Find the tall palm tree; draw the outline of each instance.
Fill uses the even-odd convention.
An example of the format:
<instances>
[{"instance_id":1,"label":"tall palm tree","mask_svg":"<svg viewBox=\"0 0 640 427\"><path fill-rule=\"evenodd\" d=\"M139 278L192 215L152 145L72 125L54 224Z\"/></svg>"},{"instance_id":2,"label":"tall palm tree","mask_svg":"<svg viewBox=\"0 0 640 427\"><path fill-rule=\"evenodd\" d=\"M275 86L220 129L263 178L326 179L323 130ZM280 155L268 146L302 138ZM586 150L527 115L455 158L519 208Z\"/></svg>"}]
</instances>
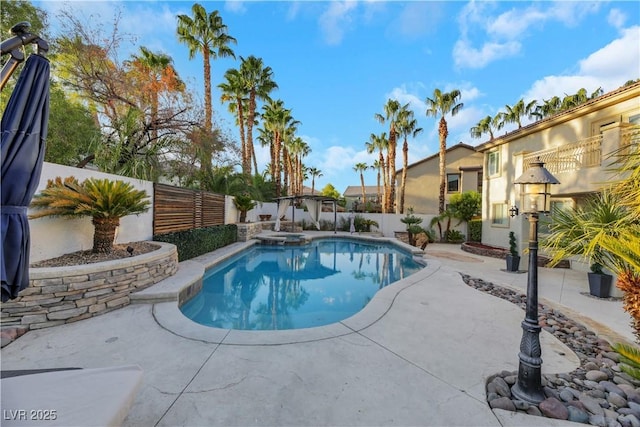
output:
<instances>
[{"instance_id":1,"label":"tall palm tree","mask_svg":"<svg viewBox=\"0 0 640 427\"><path fill-rule=\"evenodd\" d=\"M203 55L204 69L205 133L212 132L212 121L213 113L211 95L211 59L216 59L220 57L231 57L235 59L235 55L229 44L236 44L236 39L228 34L228 30L217 10L208 14L202 5L194 3L192 7L192 16L182 14L177 16L177 32L179 41L187 45L189 52L189 59L193 59L198 52ZM205 149L201 167L203 171L211 171L212 149Z\"/></svg>"},{"instance_id":2,"label":"tall palm tree","mask_svg":"<svg viewBox=\"0 0 640 427\"><path fill-rule=\"evenodd\" d=\"M381 209L383 213L388 212L387 207L385 202L387 198L388 188L388 163L385 162L384 153L388 146L388 139L385 132L382 132L379 136L371 132L369 141L365 142L367 152L370 154L378 150L379 157L378 162L378 187L379 187L380 175L382 175L383 187L382 198L380 193L380 189L378 188L378 199L381 205Z\"/></svg>"},{"instance_id":3,"label":"tall palm tree","mask_svg":"<svg viewBox=\"0 0 640 427\"><path fill-rule=\"evenodd\" d=\"M536 117L539 120L549 117L562 110L561 109L562 100L557 96L553 96L553 97L547 100L543 100L543 103L538 105L537 106L534 112L532 112L532 116Z\"/></svg>"},{"instance_id":4,"label":"tall palm tree","mask_svg":"<svg viewBox=\"0 0 640 427\"><path fill-rule=\"evenodd\" d=\"M363 172L364 173L368 168L367 164L363 162L359 162L354 165L353 170L359 173L360 175L361 186L361 190L363 205L363 212L364 212L366 205L366 195Z\"/></svg>"},{"instance_id":5,"label":"tall palm tree","mask_svg":"<svg viewBox=\"0 0 640 427\"><path fill-rule=\"evenodd\" d=\"M246 139L247 157L251 160L254 151L253 140L253 128L256 120L257 100L268 101L273 90L279 88L273 79L273 70L267 66L265 67L262 59L252 55L246 58L241 57L240 73L244 89L248 98L247 125L246 123L247 132ZM254 161L255 169L255 173L258 173L257 169L257 165Z\"/></svg>"},{"instance_id":6,"label":"tall palm tree","mask_svg":"<svg viewBox=\"0 0 640 427\"><path fill-rule=\"evenodd\" d=\"M413 111L408 109L409 104L405 104L402 108L399 115L398 130L399 134L403 137L403 146L402 150L403 156L403 165L400 192L399 212L400 214L404 213L404 206L406 182L407 178L408 160L408 153L409 149L408 144L408 137L410 136L414 138L424 130L417 126L417 119L415 119Z\"/></svg>"},{"instance_id":7,"label":"tall palm tree","mask_svg":"<svg viewBox=\"0 0 640 427\"><path fill-rule=\"evenodd\" d=\"M401 110L401 106L398 100L389 99L384 106L384 114L376 113L374 118L384 125L385 122L389 124L389 134L387 151L388 183L388 190L385 195L386 212L394 212L395 196L396 170L395 166L398 131L398 117Z\"/></svg>"},{"instance_id":8,"label":"tall palm tree","mask_svg":"<svg viewBox=\"0 0 640 427\"><path fill-rule=\"evenodd\" d=\"M439 124L439 138L440 142L439 155L439 173L440 177L439 196L439 214L443 214L445 210L446 172L446 139L448 135L448 128L445 116L450 113L454 117L463 107L463 103L459 102L461 95L460 91L456 89L444 93L436 88L432 98L427 97L426 102L427 108L426 113L427 117L440 117Z\"/></svg>"},{"instance_id":9,"label":"tall palm tree","mask_svg":"<svg viewBox=\"0 0 640 427\"><path fill-rule=\"evenodd\" d=\"M311 176L312 179L311 192L313 196L315 193L315 178L323 176L322 171L319 169L315 167L311 167L307 170Z\"/></svg>"},{"instance_id":10,"label":"tall palm tree","mask_svg":"<svg viewBox=\"0 0 640 427\"><path fill-rule=\"evenodd\" d=\"M299 123L291 114L291 109L284 109L284 102L281 100L269 100L262 108L263 125L265 130L272 138L270 142L271 162L271 173L276 189L276 197L280 197L282 190L281 163L282 163L282 147L285 141L294 135Z\"/></svg>"},{"instance_id":11,"label":"tall palm tree","mask_svg":"<svg viewBox=\"0 0 640 427\"><path fill-rule=\"evenodd\" d=\"M225 81L217 86L222 92L220 101L229 103L229 112L235 115L239 129L241 145L241 160L243 173L247 176L251 176L251 152L248 148L245 129L245 107L248 102L242 78L241 72L236 69L230 69L225 72Z\"/></svg>"}]
</instances>

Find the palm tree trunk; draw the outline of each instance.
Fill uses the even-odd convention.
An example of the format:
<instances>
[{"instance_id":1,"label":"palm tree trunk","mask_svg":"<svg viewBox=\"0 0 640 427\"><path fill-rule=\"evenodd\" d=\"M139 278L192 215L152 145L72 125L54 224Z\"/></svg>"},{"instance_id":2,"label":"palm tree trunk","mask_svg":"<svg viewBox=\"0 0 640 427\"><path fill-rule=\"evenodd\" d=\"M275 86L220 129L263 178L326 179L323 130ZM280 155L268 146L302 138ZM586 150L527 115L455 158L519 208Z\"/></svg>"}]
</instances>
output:
<instances>
[{"instance_id":1,"label":"palm tree trunk","mask_svg":"<svg viewBox=\"0 0 640 427\"><path fill-rule=\"evenodd\" d=\"M405 191L407 175L408 163L408 142L405 136L403 144L403 166L401 186L400 190L400 194L399 213L403 215L404 211Z\"/></svg>"},{"instance_id":2,"label":"palm tree trunk","mask_svg":"<svg viewBox=\"0 0 640 427\"><path fill-rule=\"evenodd\" d=\"M439 151L439 173L440 177L439 196L439 214L444 213L445 209L445 201L446 179L446 139L448 135L447 123L443 115L440 120L439 127L440 144Z\"/></svg>"},{"instance_id":3,"label":"palm tree trunk","mask_svg":"<svg viewBox=\"0 0 640 427\"><path fill-rule=\"evenodd\" d=\"M110 217L108 218L98 218L94 217L92 221L94 228L94 235L92 252L97 253L107 253L112 252L116 229L119 225L119 218Z\"/></svg>"},{"instance_id":4,"label":"palm tree trunk","mask_svg":"<svg viewBox=\"0 0 640 427\"><path fill-rule=\"evenodd\" d=\"M388 199L388 212L395 213L395 207L394 209L395 201L396 173L395 168L396 146L397 141L395 129L391 129L390 133L389 142L389 167L390 177Z\"/></svg>"},{"instance_id":5,"label":"palm tree trunk","mask_svg":"<svg viewBox=\"0 0 640 427\"><path fill-rule=\"evenodd\" d=\"M366 194L365 190L364 179L362 171L360 173L361 185L362 197L363 203L362 212L365 212L366 204Z\"/></svg>"},{"instance_id":6,"label":"palm tree trunk","mask_svg":"<svg viewBox=\"0 0 640 427\"><path fill-rule=\"evenodd\" d=\"M253 128L255 117L256 104L255 99L255 90L251 90L250 94L249 105L248 117L247 124L247 139L246 144L247 152L242 155L247 157L246 158L247 163L246 167L250 175L250 165L252 153L254 152L253 141ZM243 172L245 167L243 163Z\"/></svg>"}]
</instances>

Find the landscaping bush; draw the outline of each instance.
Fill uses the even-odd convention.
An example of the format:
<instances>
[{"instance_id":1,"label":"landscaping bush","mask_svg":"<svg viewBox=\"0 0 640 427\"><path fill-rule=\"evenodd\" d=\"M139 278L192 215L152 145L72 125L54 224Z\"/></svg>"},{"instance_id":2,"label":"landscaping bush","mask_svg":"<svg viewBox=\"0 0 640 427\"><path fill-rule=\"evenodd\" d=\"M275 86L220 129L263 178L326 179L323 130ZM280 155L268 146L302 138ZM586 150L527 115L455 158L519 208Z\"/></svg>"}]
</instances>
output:
<instances>
[{"instance_id":1,"label":"landscaping bush","mask_svg":"<svg viewBox=\"0 0 640 427\"><path fill-rule=\"evenodd\" d=\"M482 242L482 223L481 219L475 219L468 222L468 226L469 240L473 242Z\"/></svg>"},{"instance_id":2,"label":"landscaping bush","mask_svg":"<svg viewBox=\"0 0 640 427\"><path fill-rule=\"evenodd\" d=\"M184 261L215 250L237 241L237 226L233 224L194 229L152 236L154 241L170 243L176 245L178 254L178 261Z\"/></svg>"}]
</instances>

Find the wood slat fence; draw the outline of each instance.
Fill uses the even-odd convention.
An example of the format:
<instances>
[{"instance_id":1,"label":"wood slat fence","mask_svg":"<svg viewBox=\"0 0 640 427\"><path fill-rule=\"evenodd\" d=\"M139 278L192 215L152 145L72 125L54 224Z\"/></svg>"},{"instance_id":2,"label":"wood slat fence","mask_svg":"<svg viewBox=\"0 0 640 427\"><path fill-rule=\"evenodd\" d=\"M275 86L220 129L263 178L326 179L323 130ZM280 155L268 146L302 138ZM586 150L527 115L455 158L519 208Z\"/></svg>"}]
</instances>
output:
<instances>
[{"instance_id":1,"label":"wood slat fence","mask_svg":"<svg viewBox=\"0 0 640 427\"><path fill-rule=\"evenodd\" d=\"M225 196L203 191L182 188L156 183L154 187L153 230L154 235L225 224Z\"/></svg>"}]
</instances>

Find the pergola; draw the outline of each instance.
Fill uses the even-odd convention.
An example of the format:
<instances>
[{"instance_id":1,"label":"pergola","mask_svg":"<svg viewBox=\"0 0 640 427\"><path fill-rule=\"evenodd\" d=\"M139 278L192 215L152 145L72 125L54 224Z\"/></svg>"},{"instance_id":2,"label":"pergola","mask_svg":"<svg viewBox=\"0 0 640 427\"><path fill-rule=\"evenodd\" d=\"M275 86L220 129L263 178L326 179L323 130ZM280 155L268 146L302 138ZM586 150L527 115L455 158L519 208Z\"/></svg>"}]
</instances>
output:
<instances>
[{"instance_id":1,"label":"pergola","mask_svg":"<svg viewBox=\"0 0 640 427\"><path fill-rule=\"evenodd\" d=\"M278 208L278 212L279 212L280 208L280 203L285 200L289 201L289 204L294 205L296 201L303 200L312 200L316 202L320 202L320 212L321 210L321 206L329 203L333 204L334 220L334 234L337 233L337 203L338 199L331 197L327 196L315 195L293 195L291 196L285 196L274 199L276 201ZM292 217L292 223L295 224L295 205L294 207ZM278 217L276 220L279 229L280 214L278 213ZM293 231L293 225L292 228Z\"/></svg>"}]
</instances>

